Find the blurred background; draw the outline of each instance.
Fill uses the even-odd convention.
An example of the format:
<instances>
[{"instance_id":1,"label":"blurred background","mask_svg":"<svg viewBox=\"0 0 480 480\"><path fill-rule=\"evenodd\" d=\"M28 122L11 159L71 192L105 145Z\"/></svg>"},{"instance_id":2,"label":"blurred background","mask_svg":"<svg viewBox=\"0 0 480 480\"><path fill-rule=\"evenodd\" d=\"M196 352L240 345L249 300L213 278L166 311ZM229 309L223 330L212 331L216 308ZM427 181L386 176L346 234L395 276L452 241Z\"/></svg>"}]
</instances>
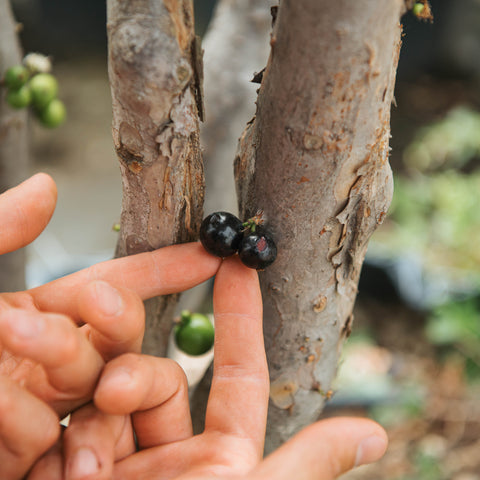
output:
<instances>
[{"instance_id":1,"label":"blurred background","mask_svg":"<svg viewBox=\"0 0 480 480\"><path fill-rule=\"evenodd\" d=\"M392 117L391 162L395 177L395 195L388 218L372 238L361 279L353 334L345 346L334 394L325 411L324 416L349 413L374 417L388 429L391 444L385 459L373 466L362 467L344 477L350 480L480 480L480 224L480 2L476 0L431 0L435 23L422 22L409 13L402 20L404 31ZM111 104L106 61L105 3L97 0L12 0L16 18L23 26L21 38L25 52L36 51L52 56L61 96L68 108L68 121L57 130L45 130L32 121L32 171L46 171L55 178L59 191L59 203L52 221L44 234L30 247L27 277L30 287L111 256L117 239L112 227L119 220L121 201L121 182L111 138ZM195 3L198 34L204 34L215 2L203 0Z\"/></svg>"}]
</instances>

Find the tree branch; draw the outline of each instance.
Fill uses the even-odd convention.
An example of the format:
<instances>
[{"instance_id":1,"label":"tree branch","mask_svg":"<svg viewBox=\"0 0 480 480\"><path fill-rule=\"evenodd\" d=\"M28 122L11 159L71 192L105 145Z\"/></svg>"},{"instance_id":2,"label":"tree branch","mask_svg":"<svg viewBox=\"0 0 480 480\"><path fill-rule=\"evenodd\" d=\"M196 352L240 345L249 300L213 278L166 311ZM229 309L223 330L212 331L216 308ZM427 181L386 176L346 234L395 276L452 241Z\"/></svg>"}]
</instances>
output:
<instances>
[{"instance_id":1,"label":"tree branch","mask_svg":"<svg viewBox=\"0 0 480 480\"><path fill-rule=\"evenodd\" d=\"M191 0L143 0L132 2L125 0L108 0L107 5L109 52L109 71L113 108L113 138L122 173L123 195L121 226L116 255L121 256L155 249L164 246L196 239L203 212L204 181L200 147L197 103L199 90L197 83L196 67L198 59L194 31L193 4ZM173 310L176 304L176 295L147 302L147 327L144 345L145 352L165 355Z\"/></svg>"},{"instance_id":2,"label":"tree branch","mask_svg":"<svg viewBox=\"0 0 480 480\"><path fill-rule=\"evenodd\" d=\"M5 89L0 85L0 193L16 185L25 179L28 173L29 155L29 144L27 120L27 109L15 110L8 106L5 100ZM6 69L16 64L20 64L22 59L22 53L17 34L17 25L14 19L8 0L0 0L0 77L2 77ZM0 291L16 291L25 289L25 252L23 249L1 256L0 261Z\"/></svg>"},{"instance_id":3,"label":"tree branch","mask_svg":"<svg viewBox=\"0 0 480 480\"><path fill-rule=\"evenodd\" d=\"M255 121L245 131L240 141L236 164L236 178L241 213L246 218L259 209L264 210L268 225L277 241L279 253L276 263L260 274L264 300L265 338L271 377L270 407L266 451L271 451L302 427L316 420L329 394L343 340L349 335L358 280L369 237L385 216L392 194L392 174L388 163L390 110L400 45L400 17L404 9L404 0L329 1L325 0L282 0L271 41L272 49L259 94Z\"/></svg>"}]
</instances>

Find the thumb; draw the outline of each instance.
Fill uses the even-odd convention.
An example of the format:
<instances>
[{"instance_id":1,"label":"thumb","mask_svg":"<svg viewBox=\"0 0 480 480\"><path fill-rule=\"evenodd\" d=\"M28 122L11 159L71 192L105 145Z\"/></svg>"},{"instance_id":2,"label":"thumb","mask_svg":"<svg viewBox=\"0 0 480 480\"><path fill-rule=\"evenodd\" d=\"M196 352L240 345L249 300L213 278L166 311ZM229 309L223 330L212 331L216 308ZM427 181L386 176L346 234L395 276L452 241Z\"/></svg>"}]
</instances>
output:
<instances>
[{"instance_id":1,"label":"thumb","mask_svg":"<svg viewBox=\"0 0 480 480\"><path fill-rule=\"evenodd\" d=\"M332 418L315 423L305 428L277 450L266 458L254 471L254 479L289 480L332 480L356 466L377 461L385 452L388 441L386 433L381 426L371 420L360 418Z\"/></svg>"}]
</instances>

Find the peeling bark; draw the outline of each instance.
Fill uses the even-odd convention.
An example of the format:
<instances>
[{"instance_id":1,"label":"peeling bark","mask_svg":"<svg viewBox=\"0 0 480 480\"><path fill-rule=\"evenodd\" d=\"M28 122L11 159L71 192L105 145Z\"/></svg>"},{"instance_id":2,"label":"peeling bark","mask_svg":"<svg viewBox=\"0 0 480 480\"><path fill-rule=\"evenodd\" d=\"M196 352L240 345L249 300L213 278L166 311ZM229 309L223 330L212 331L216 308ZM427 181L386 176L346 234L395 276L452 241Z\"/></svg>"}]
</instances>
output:
<instances>
[{"instance_id":1,"label":"peeling bark","mask_svg":"<svg viewBox=\"0 0 480 480\"><path fill-rule=\"evenodd\" d=\"M25 179L28 174L29 150L28 128L27 121L28 115L26 109L20 110L15 110L8 106L5 100L5 90L0 84L0 193L16 185ZM19 41L17 37L16 25L8 0L0 0L0 77L2 77L6 69L16 64L20 64L22 59L22 53ZM0 291L16 291L25 289L25 250L21 250L0 256Z\"/></svg>"},{"instance_id":2,"label":"peeling bark","mask_svg":"<svg viewBox=\"0 0 480 480\"><path fill-rule=\"evenodd\" d=\"M140 0L132 2L127 0L108 0L107 5L107 25L109 48L109 76L112 94L113 118L112 128L114 144L120 164L123 187L121 225L116 255L121 256L157 249L162 246L196 240L203 212L204 183L202 159L199 146L198 103L201 93L199 85L199 52L194 33L193 0ZM144 352L165 355L170 327L177 296L168 296L147 302L147 320Z\"/></svg>"},{"instance_id":3,"label":"peeling bark","mask_svg":"<svg viewBox=\"0 0 480 480\"><path fill-rule=\"evenodd\" d=\"M404 0L327 1L323 0L281 0L271 42L271 52L258 97L256 117L242 135L235 163L235 170L240 212L246 218L261 208L277 243L279 254L275 263L260 275L264 301L265 339L271 378L271 389L266 451L271 451L302 427L316 420L330 391L343 341L350 333L353 309L359 276L369 237L384 218L391 200L393 187L391 170L388 163L390 110L400 45L400 19L405 7Z\"/></svg>"}]
</instances>

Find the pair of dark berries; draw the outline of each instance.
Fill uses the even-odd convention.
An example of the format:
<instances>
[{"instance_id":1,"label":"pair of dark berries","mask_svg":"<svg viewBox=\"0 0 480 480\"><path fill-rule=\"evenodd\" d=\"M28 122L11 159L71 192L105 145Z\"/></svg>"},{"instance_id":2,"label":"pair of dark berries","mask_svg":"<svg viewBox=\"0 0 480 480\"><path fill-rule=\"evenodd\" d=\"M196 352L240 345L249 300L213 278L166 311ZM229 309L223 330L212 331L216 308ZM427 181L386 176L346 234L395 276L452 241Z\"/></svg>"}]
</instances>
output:
<instances>
[{"instance_id":1,"label":"pair of dark berries","mask_svg":"<svg viewBox=\"0 0 480 480\"><path fill-rule=\"evenodd\" d=\"M215 212L206 217L201 224L200 233L200 239L203 246L209 253L222 258L238 253L240 260L247 266L254 269L261 270L272 264L277 256L277 249L274 241L263 225L262 213L260 213L243 223L236 215L226 212Z\"/></svg>"}]
</instances>

